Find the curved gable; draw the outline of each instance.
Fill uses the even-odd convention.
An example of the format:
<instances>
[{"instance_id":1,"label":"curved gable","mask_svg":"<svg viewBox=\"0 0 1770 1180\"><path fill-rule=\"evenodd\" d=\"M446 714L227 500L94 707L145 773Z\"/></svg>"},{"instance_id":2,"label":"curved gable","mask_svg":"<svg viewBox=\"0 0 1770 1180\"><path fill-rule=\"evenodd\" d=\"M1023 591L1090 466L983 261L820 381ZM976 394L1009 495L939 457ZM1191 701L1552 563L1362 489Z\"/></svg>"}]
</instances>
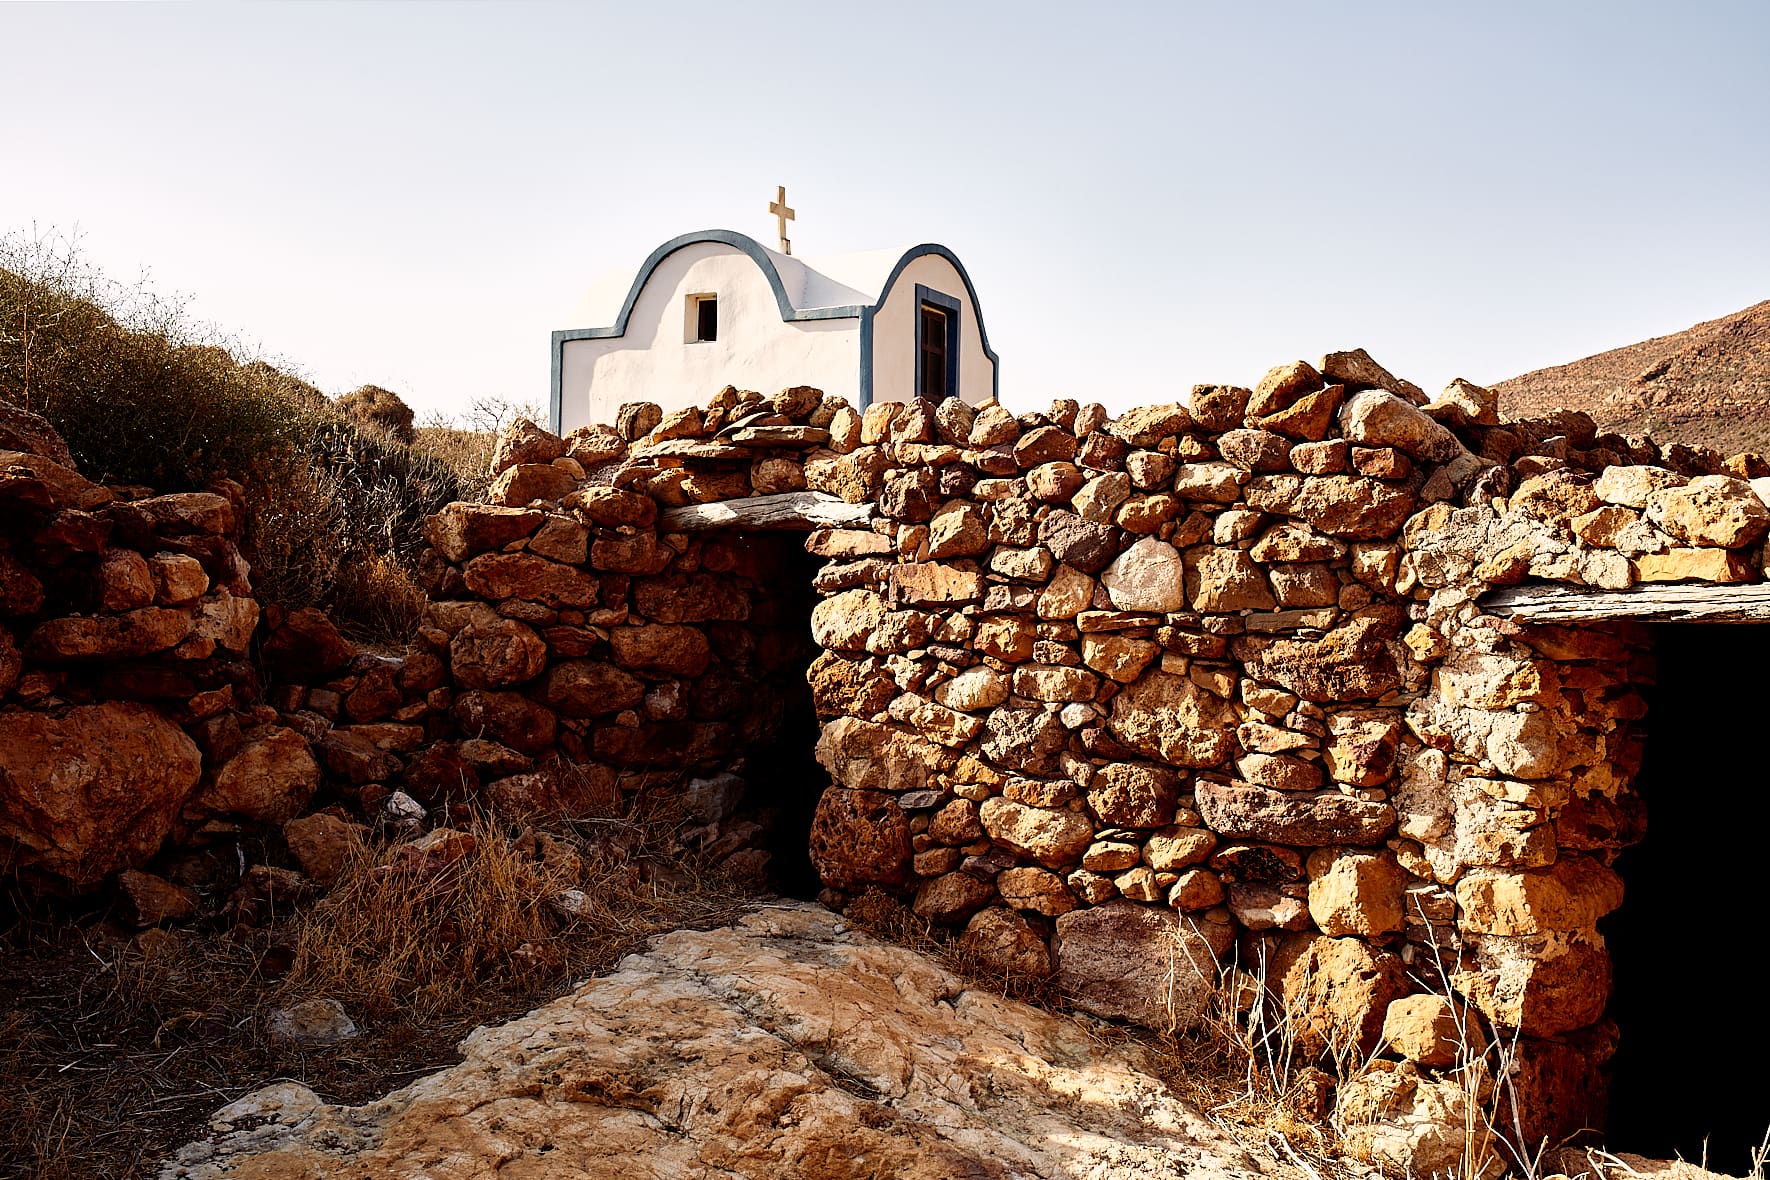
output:
<instances>
[{"instance_id":1,"label":"curved gable","mask_svg":"<svg viewBox=\"0 0 1770 1180\"><path fill-rule=\"evenodd\" d=\"M983 400L978 386L987 386L987 397L999 397L999 359L989 342L975 287L964 265L950 249L937 243L923 243L904 251L883 281L876 301L862 315L861 336L862 373L860 382L862 406L877 400L899 400L909 393L915 358L905 351L906 342L914 339L912 327L908 321L925 290L955 299L954 310L967 309L970 328L959 337L971 359L960 363L962 396L973 402ZM960 290L950 290L949 276L956 276Z\"/></svg>"},{"instance_id":2,"label":"curved gable","mask_svg":"<svg viewBox=\"0 0 1770 1180\"><path fill-rule=\"evenodd\" d=\"M767 286L767 294L757 287L748 303L753 327L771 300L780 325L793 325L799 334L839 328L833 321L856 321L847 331L858 329L857 355L845 378L829 369L828 346L803 341L773 342L770 357L727 356L732 381L748 378L759 383L777 378L783 384L824 382L853 397L862 408L874 400L876 332L896 350L901 333L890 325L902 314L894 305L916 294L893 296L901 285L907 289L927 277L931 263L942 270L938 286L950 296L961 296L948 279L955 274L971 319L967 388L998 393L997 355L989 345L973 283L954 252L936 243L921 243L894 256L889 252L831 258L829 274L815 263L772 251L744 233L715 229L679 235L655 248L638 268L612 324L552 332L549 418L555 431L562 429L567 385L571 384L574 408L579 394L590 397L590 385L602 380L582 375L585 363L603 367L609 380L632 387L633 396L660 401L644 391L646 371L683 380L685 370L697 382L708 375L702 368L677 360L674 347L658 336L657 282L670 283L660 273L681 269L667 264L675 256L696 246L711 246L748 259ZM895 359L887 363L882 396L898 397ZM641 359L640 352L656 347L666 352L655 361ZM587 362L581 350L589 348L604 359ZM695 389L695 399L712 391Z\"/></svg>"}]
</instances>

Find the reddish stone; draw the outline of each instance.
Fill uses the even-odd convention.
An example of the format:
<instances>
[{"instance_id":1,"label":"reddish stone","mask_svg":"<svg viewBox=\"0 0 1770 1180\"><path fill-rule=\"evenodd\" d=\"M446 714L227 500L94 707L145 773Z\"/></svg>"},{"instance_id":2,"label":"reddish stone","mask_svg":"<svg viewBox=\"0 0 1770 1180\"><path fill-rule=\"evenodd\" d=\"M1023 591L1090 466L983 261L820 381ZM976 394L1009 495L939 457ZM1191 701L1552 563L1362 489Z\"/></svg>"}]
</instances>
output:
<instances>
[{"instance_id":1,"label":"reddish stone","mask_svg":"<svg viewBox=\"0 0 1770 1180\"><path fill-rule=\"evenodd\" d=\"M495 602L511 599L529 600L556 608L587 608L597 604L597 580L581 570L526 553L487 553L472 559L463 569L463 578L468 589L478 596Z\"/></svg>"},{"instance_id":2,"label":"reddish stone","mask_svg":"<svg viewBox=\"0 0 1770 1180\"><path fill-rule=\"evenodd\" d=\"M712 656L706 635L695 628L683 625L653 624L643 626L614 628L610 634L614 657L621 666L642 671L669 675L698 676L706 670Z\"/></svg>"},{"instance_id":3,"label":"reddish stone","mask_svg":"<svg viewBox=\"0 0 1770 1180\"><path fill-rule=\"evenodd\" d=\"M56 878L78 890L90 889L119 868L139 866L157 851L202 773L200 755L194 742L156 710L143 704L112 702L49 713L0 712L0 842L17 871Z\"/></svg>"},{"instance_id":4,"label":"reddish stone","mask_svg":"<svg viewBox=\"0 0 1770 1180\"><path fill-rule=\"evenodd\" d=\"M603 715L634 707L644 698L645 687L643 682L618 668L606 663L587 660L573 660L557 664L548 670L541 689L541 696L545 703L566 717L585 718Z\"/></svg>"},{"instance_id":5,"label":"reddish stone","mask_svg":"<svg viewBox=\"0 0 1770 1180\"><path fill-rule=\"evenodd\" d=\"M902 886L909 878L911 851L907 819L893 796L880 792L831 787L819 799L810 833L811 859L826 886L851 892L871 885Z\"/></svg>"},{"instance_id":6,"label":"reddish stone","mask_svg":"<svg viewBox=\"0 0 1770 1180\"><path fill-rule=\"evenodd\" d=\"M193 818L220 816L279 825L298 814L312 797L319 783L319 768L305 739L291 728L268 726L245 734L245 743L237 754L215 772L213 780L197 792L186 809Z\"/></svg>"},{"instance_id":7,"label":"reddish stone","mask_svg":"<svg viewBox=\"0 0 1770 1180\"><path fill-rule=\"evenodd\" d=\"M451 562L459 563L482 553L501 550L512 542L529 536L540 527L545 514L535 510L456 502L450 504L426 520L423 532L427 542Z\"/></svg>"},{"instance_id":8,"label":"reddish stone","mask_svg":"<svg viewBox=\"0 0 1770 1180\"><path fill-rule=\"evenodd\" d=\"M313 684L322 682L343 670L355 656L355 647L341 636L332 622L323 612L313 608L303 608L288 613L271 629L263 644L265 662L275 680L300 684Z\"/></svg>"},{"instance_id":9,"label":"reddish stone","mask_svg":"<svg viewBox=\"0 0 1770 1180\"><path fill-rule=\"evenodd\" d=\"M475 618L455 633L450 644L450 661L456 682L468 689L499 689L521 684L539 675L546 666L547 652L545 642L528 626L511 618Z\"/></svg>"},{"instance_id":10,"label":"reddish stone","mask_svg":"<svg viewBox=\"0 0 1770 1180\"><path fill-rule=\"evenodd\" d=\"M43 660L114 659L136 657L166 650L184 640L192 630L192 619L184 611L155 607L146 607L125 614L52 619L38 626L27 641L26 652L34 658Z\"/></svg>"},{"instance_id":11,"label":"reddish stone","mask_svg":"<svg viewBox=\"0 0 1770 1180\"><path fill-rule=\"evenodd\" d=\"M476 691L462 693L453 704L452 712L464 735L472 737L485 736L524 753L541 755L552 745L557 727L556 715L548 708L514 692Z\"/></svg>"}]
</instances>

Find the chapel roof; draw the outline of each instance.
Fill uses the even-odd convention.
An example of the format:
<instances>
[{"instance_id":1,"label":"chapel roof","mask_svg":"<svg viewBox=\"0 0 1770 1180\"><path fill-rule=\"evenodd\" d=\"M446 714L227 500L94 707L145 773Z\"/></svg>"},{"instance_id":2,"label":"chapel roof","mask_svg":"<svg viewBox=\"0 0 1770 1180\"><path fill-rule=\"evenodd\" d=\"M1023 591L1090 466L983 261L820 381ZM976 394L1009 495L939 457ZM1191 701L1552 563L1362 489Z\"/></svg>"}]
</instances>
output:
<instances>
[{"instance_id":1,"label":"chapel roof","mask_svg":"<svg viewBox=\"0 0 1770 1180\"><path fill-rule=\"evenodd\" d=\"M897 265L918 246L809 257L788 256L734 230L708 230L679 236L659 246L637 267L603 273L593 284L572 315L572 324L581 327L599 327L616 324L627 300L662 259L679 249L703 242L720 242L745 252L766 272L771 267L779 289L795 312L867 306L877 303Z\"/></svg>"}]
</instances>

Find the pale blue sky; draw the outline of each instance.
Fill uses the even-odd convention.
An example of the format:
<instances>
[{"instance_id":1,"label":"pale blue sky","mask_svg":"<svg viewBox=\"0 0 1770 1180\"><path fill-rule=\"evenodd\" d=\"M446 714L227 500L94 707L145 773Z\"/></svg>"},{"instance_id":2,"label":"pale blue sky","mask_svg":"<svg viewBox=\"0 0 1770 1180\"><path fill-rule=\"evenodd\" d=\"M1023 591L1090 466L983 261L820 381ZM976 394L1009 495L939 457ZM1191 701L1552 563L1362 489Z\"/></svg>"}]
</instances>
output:
<instances>
[{"instance_id":1,"label":"pale blue sky","mask_svg":"<svg viewBox=\"0 0 1770 1180\"><path fill-rule=\"evenodd\" d=\"M477 393L545 400L549 338L600 272L634 265L655 244L689 229L734 228L771 242L773 186L787 184L802 256L936 240L955 249L974 277L1011 406L1070 396L1117 406L1172 399L1199 381L1251 383L1271 364L1356 345L1431 390L1457 375L1485 382L1669 331L1770 297L1770 3L1397 4L667 4L0 6L0 53L9 74L0 113L0 229L78 225L91 258L120 276L147 266L160 289L194 294L197 314L296 364L331 393L373 380L425 407L459 411Z\"/></svg>"}]
</instances>

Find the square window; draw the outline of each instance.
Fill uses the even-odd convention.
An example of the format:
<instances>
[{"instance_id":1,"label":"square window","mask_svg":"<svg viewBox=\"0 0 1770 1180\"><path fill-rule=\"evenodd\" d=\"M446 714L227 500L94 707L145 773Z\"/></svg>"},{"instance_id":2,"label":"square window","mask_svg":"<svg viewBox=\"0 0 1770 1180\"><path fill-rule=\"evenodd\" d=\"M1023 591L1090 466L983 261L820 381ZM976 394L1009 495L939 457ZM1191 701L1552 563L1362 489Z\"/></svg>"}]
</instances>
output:
<instances>
[{"instance_id":1,"label":"square window","mask_svg":"<svg viewBox=\"0 0 1770 1180\"><path fill-rule=\"evenodd\" d=\"M718 322L717 297L713 294L692 294L687 299L687 342L711 342L717 340Z\"/></svg>"}]
</instances>

